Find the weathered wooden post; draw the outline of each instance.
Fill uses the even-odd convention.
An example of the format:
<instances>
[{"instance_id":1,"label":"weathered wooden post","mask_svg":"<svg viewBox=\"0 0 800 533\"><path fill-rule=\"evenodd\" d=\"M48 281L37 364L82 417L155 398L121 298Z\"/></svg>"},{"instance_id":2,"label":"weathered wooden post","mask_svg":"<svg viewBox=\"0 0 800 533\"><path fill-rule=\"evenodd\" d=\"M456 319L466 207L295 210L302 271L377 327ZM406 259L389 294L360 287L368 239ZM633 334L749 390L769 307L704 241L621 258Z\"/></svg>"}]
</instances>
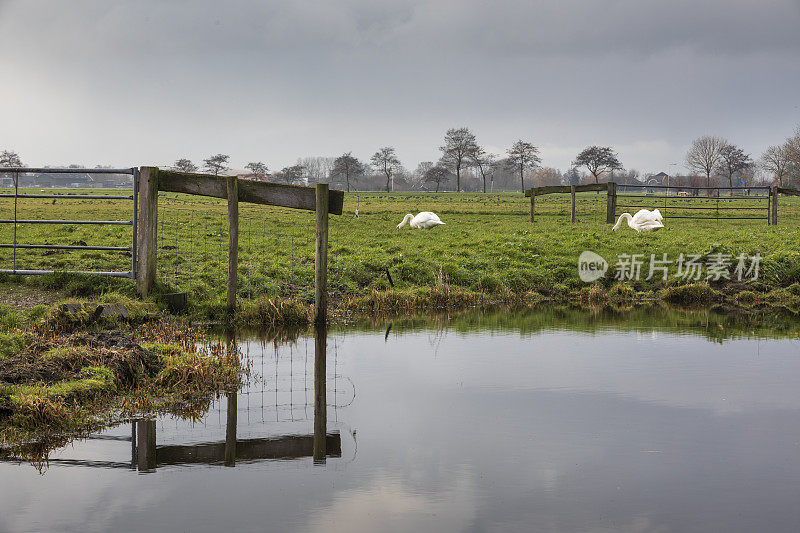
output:
<instances>
[{"instance_id":1,"label":"weathered wooden post","mask_svg":"<svg viewBox=\"0 0 800 533\"><path fill-rule=\"evenodd\" d=\"M315 190L316 230L315 282L315 324L324 326L327 321L327 266L328 244L328 222L329 198L328 183L318 183Z\"/></svg>"},{"instance_id":2,"label":"weathered wooden post","mask_svg":"<svg viewBox=\"0 0 800 533\"><path fill-rule=\"evenodd\" d=\"M773 186L772 189L772 224L777 226L778 222L778 197L779 195L778 186Z\"/></svg>"},{"instance_id":3,"label":"weathered wooden post","mask_svg":"<svg viewBox=\"0 0 800 533\"><path fill-rule=\"evenodd\" d=\"M314 423L313 456L314 463L325 463L327 452L327 415L326 392L326 366L327 332L326 328L323 324L315 329L314 389Z\"/></svg>"},{"instance_id":4,"label":"weathered wooden post","mask_svg":"<svg viewBox=\"0 0 800 533\"><path fill-rule=\"evenodd\" d=\"M576 220L576 186L571 184L570 188L571 200L571 221L573 224Z\"/></svg>"},{"instance_id":5,"label":"weathered wooden post","mask_svg":"<svg viewBox=\"0 0 800 533\"><path fill-rule=\"evenodd\" d=\"M533 189L530 189L530 222L533 223L535 222L535 195L536 191L535 188L531 188Z\"/></svg>"},{"instance_id":6,"label":"weathered wooden post","mask_svg":"<svg viewBox=\"0 0 800 533\"><path fill-rule=\"evenodd\" d=\"M238 232L239 226L238 222L239 218L238 201L238 180L236 176L227 176L228 227L229 239L228 253L229 257L228 268L227 297L227 309L229 314L235 313L236 306L238 271Z\"/></svg>"},{"instance_id":7,"label":"weathered wooden post","mask_svg":"<svg viewBox=\"0 0 800 533\"><path fill-rule=\"evenodd\" d=\"M607 203L607 213L606 222L612 224L614 223L616 209L617 207L616 182L608 182Z\"/></svg>"},{"instance_id":8,"label":"weathered wooden post","mask_svg":"<svg viewBox=\"0 0 800 533\"><path fill-rule=\"evenodd\" d=\"M140 297L145 298L152 288L155 281L156 273L157 247L157 216L158 194L158 167L141 167L139 173L139 188L137 226L137 253L138 265L136 277L137 285L137 291Z\"/></svg>"}]
</instances>

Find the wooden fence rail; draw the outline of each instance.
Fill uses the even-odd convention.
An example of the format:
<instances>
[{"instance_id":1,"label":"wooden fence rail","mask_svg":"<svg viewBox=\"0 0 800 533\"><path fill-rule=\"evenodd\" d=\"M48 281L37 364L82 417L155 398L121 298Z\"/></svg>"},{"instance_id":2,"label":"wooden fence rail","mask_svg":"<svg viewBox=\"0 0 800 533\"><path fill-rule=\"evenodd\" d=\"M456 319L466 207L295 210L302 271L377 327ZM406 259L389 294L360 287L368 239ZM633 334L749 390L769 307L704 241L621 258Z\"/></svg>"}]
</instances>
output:
<instances>
[{"instance_id":1,"label":"wooden fence rail","mask_svg":"<svg viewBox=\"0 0 800 533\"><path fill-rule=\"evenodd\" d=\"M156 275L157 246L158 192L162 191L214 197L227 200L229 240L229 255L227 293L226 301L229 312L235 311L238 262L238 250L239 202L244 202L316 211L315 308L315 324L325 324L327 314L327 264L328 242L328 214L342 215L344 196L343 191L329 190L327 184L319 184L315 187L298 186L260 182L229 177L162 170L156 167L141 167L139 174L140 186L137 240L139 263L137 271L137 291L143 298L151 291Z\"/></svg>"}]
</instances>

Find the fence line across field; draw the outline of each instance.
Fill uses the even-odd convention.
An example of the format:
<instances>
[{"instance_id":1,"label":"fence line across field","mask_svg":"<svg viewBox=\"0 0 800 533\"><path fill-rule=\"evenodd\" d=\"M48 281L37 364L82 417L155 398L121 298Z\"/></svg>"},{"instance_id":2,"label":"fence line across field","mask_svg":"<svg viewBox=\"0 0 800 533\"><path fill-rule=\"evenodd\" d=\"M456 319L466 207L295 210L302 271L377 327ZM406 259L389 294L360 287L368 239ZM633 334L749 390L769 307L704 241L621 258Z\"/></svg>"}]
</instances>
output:
<instances>
[{"instance_id":1,"label":"fence line across field","mask_svg":"<svg viewBox=\"0 0 800 533\"><path fill-rule=\"evenodd\" d=\"M170 171L152 167L117 169L64 169L0 167L0 173L13 175L13 193L2 193L1 198L13 198L13 216L0 216L0 227L9 224L13 226L9 242L0 242L0 249L12 249L11 268L0 271L13 274L46 274L57 270L21 268L17 260L17 250L53 249L62 252L81 250L126 252L131 254L130 270L126 272L96 270L77 271L81 273L128 277L137 279L137 292L143 297L149 293L156 279L158 250L158 200L160 191L222 199L226 209L228 245L227 304L230 311L235 308L237 290L240 217L240 202L315 211L315 320L325 320L327 304L328 215L342 213L344 195L343 191L328 191L328 184L317 184L317 188L243 180L233 176L226 177ZM20 174L130 174L133 178L133 193L130 197L126 195L73 195L76 200L133 200L132 220L58 220L51 217L25 218L19 216L19 202L30 199L69 199L70 195L20 194ZM62 244L19 242L18 226L45 224L75 226L131 226L131 247L103 246L82 242ZM252 228L253 219L248 217L249 211L246 207L242 210L247 227Z\"/></svg>"},{"instance_id":2,"label":"fence line across field","mask_svg":"<svg viewBox=\"0 0 800 533\"><path fill-rule=\"evenodd\" d=\"M240 210L239 203L244 202L313 211L315 215L315 273L314 277L315 297L314 321L318 324L324 324L327 319L327 285L328 219L329 213L341 215L345 193L341 191L330 191L327 184L317 184L316 188L242 180L234 176L223 177L163 170L156 167L141 167L140 172L140 188L139 231L137 238L141 264L137 272L137 290L142 297L146 296L154 284L157 272L158 242L158 199L160 191L217 198L227 200L228 260L227 291L227 307L230 313L235 309L238 289Z\"/></svg>"},{"instance_id":3,"label":"fence line across field","mask_svg":"<svg viewBox=\"0 0 800 533\"><path fill-rule=\"evenodd\" d=\"M570 194L570 221L576 223L577 215L578 194L593 191L598 193L606 191L606 223L614 223L619 209L639 209L646 208L663 210L662 214L663 218L710 220L766 220L768 225L778 223L778 194L800 196L800 192L794 189L772 186L730 187L703 187L648 185L620 185L613 182L597 184L535 187L525 191L525 196L530 198L530 222L536 222L536 198L552 194ZM631 190L660 191L664 194L630 194ZM700 191L716 192L710 196L700 196ZM720 191L730 191L729 196L721 196ZM734 214L733 211L745 212L748 216ZM699 205L712 201L714 205ZM711 212L714 216L702 216ZM626 203L619 203L621 197ZM674 190L676 194L668 194ZM682 191L688 195L680 195ZM758 215L763 211L763 216ZM690 203L698 205L686 205Z\"/></svg>"}]
</instances>

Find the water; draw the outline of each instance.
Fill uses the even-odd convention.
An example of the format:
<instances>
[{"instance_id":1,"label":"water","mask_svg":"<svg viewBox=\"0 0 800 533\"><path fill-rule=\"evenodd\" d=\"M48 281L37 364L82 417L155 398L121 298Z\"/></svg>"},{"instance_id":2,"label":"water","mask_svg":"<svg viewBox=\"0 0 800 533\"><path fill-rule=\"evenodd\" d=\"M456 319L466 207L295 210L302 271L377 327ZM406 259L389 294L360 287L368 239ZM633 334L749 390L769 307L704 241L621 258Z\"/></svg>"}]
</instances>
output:
<instances>
[{"instance_id":1,"label":"water","mask_svg":"<svg viewBox=\"0 0 800 533\"><path fill-rule=\"evenodd\" d=\"M704 314L672 316L566 313L470 316L421 328L412 323L328 332L327 341L327 410L314 409L314 337L302 336L291 344L241 340L241 350L253 362L254 378L235 398L221 397L200 424L166 418L137 425L138 450L131 445L132 426L127 424L53 452L43 475L28 463L0 462L0 531L658 531L797 531L800 527L800 391L800 344L795 333L752 329L741 320ZM315 459L315 417L318 437L327 430L327 449ZM235 401L236 424L227 416ZM235 429L236 458L231 454Z\"/></svg>"}]
</instances>

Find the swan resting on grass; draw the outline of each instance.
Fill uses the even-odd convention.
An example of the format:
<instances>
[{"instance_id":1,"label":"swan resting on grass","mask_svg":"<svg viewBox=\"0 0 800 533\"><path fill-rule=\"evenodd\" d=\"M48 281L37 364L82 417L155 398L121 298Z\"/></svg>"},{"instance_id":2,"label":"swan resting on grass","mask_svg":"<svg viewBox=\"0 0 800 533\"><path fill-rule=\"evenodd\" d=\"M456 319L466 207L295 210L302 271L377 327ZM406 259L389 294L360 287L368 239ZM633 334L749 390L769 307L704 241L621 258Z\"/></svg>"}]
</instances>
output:
<instances>
[{"instance_id":1,"label":"swan resting on grass","mask_svg":"<svg viewBox=\"0 0 800 533\"><path fill-rule=\"evenodd\" d=\"M416 229L431 229L439 225L445 225L436 214L432 212L421 212L415 216L411 214L407 214L404 218L402 222L398 224L397 229L403 228L409 222L410 227Z\"/></svg>"},{"instance_id":2,"label":"swan resting on grass","mask_svg":"<svg viewBox=\"0 0 800 533\"><path fill-rule=\"evenodd\" d=\"M633 216L628 213L621 214L612 230L616 231L621 225L623 219L627 219L627 222L630 227L638 232L645 232L654 231L664 227L663 218L658 209L651 211L645 209L641 209Z\"/></svg>"}]
</instances>

